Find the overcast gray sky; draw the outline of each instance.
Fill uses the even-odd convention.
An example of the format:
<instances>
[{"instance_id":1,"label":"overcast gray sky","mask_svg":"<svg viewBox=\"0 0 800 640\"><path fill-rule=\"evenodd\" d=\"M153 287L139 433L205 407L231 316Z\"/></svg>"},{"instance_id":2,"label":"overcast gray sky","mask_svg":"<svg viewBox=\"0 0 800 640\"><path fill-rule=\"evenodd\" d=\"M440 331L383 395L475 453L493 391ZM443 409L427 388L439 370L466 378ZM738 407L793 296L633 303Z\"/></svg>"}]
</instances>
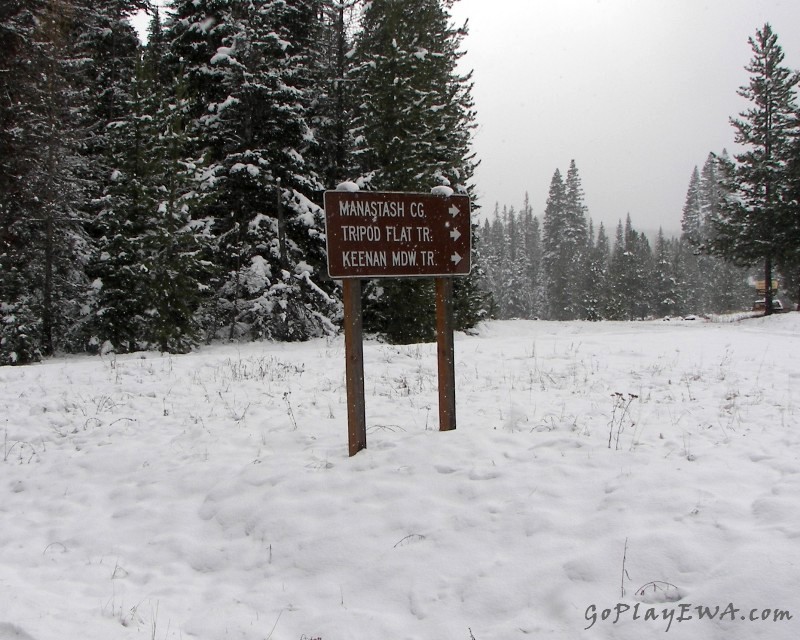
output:
<instances>
[{"instance_id":1,"label":"overcast gray sky","mask_svg":"<svg viewBox=\"0 0 800 640\"><path fill-rule=\"evenodd\" d=\"M591 218L612 233L618 220L630 213L635 228L677 230L692 168L703 165L709 151L735 150L730 119L748 106L735 92L749 77L744 68L753 56L747 39L768 21L777 33L789 67L800 70L800 1L790 0L458 0L451 12L458 23L469 17L470 34L465 41L464 67L474 69L474 91L479 123L474 146L482 163L476 174L477 193L485 213L493 211L495 202L520 208L527 190L535 214L542 215L552 174L557 167L565 174L571 159L575 159L582 181Z\"/></svg>"}]
</instances>

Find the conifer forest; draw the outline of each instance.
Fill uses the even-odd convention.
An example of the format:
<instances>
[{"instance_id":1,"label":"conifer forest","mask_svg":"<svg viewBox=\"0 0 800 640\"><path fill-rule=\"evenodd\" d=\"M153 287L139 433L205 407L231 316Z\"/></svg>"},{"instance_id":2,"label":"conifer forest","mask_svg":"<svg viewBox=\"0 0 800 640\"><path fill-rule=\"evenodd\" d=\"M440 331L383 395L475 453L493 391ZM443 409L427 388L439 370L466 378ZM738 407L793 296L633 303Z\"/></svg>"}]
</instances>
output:
<instances>
[{"instance_id":1,"label":"conifer forest","mask_svg":"<svg viewBox=\"0 0 800 640\"><path fill-rule=\"evenodd\" d=\"M641 320L654 317L665 318L726 313L748 309L753 303L754 289L751 281L760 274L752 268L737 266L723 258L701 251L700 247L713 233L712 225L720 210L718 160L710 155L700 173L696 168L691 177L682 216L682 232L679 237L667 237L661 229L653 239L634 228L630 214L612 230L607 230L602 223L596 229L586 212L578 169L573 160L564 179L558 168L553 175L543 217L535 216L527 199L519 211L506 207L486 219L479 233L487 286L492 293L493 315L499 318L537 318L555 320Z\"/></svg>"},{"instance_id":2,"label":"conifer forest","mask_svg":"<svg viewBox=\"0 0 800 640\"><path fill-rule=\"evenodd\" d=\"M477 122L471 75L460 68L468 25L455 25L448 11L454 0L169 0L161 10L147 0L3 0L0 13L0 364L25 364L56 353L130 352L149 348L177 354L215 340L302 340L337 333L342 319L340 284L326 276L323 192L347 180L366 190L428 192L440 185L473 197L473 271L455 282L455 325L465 331L487 317L559 320L621 320L747 310L755 298L754 280L779 281L779 290L766 289L766 313L775 295L797 303L800 271L800 131L796 99L797 73L785 67L777 35L765 24L751 39L750 83L739 90L752 107L731 121L743 153L713 152L688 179L680 236L646 237L628 217L613 230L594 225L586 206L577 163L554 173L548 194L535 194L520 207L474 202L476 157L470 146ZM433 281L385 279L364 283L364 329L390 342L421 342L434 337ZM130 19L144 9L151 17L147 41L142 43Z\"/></svg>"}]
</instances>

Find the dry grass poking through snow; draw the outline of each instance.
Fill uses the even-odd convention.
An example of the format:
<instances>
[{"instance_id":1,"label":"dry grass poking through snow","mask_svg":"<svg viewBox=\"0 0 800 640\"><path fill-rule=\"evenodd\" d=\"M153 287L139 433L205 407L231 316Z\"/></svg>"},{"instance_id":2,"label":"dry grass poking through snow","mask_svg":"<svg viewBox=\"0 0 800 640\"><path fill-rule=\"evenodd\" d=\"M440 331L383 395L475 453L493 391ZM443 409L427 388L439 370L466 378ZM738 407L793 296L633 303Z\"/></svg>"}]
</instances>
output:
<instances>
[{"instance_id":1,"label":"dry grass poking through snow","mask_svg":"<svg viewBox=\"0 0 800 640\"><path fill-rule=\"evenodd\" d=\"M303 640L587 638L639 639L669 633L668 638L785 639L800 637L800 415L796 390L800 381L800 313L731 323L490 323L475 337L456 337L458 430L438 433L435 345L398 347L369 342L365 348L369 449L347 459L343 345L341 339L305 343L216 346L182 357L147 354L99 358L62 358L32 367L0 369L0 550L0 639L182 639ZM739 613L699 619L697 606L728 608L790 611L794 619L741 620Z\"/></svg>"}]
</instances>

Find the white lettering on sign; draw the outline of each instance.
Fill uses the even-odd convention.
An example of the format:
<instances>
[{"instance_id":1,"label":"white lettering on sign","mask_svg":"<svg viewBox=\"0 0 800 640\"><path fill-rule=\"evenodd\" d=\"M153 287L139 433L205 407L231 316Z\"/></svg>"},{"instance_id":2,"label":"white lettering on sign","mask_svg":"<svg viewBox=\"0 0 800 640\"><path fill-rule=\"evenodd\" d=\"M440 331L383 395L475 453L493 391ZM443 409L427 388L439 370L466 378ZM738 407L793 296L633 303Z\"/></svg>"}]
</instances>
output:
<instances>
[{"instance_id":1,"label":"white lettering on sign","mask_svg":"<svg viewBox=\"0 0 800 640\"><path fill-rule=\"evenodd\" d=\"M380 278L463 275L469 272L471 251L470 244L470 218L469 197L462 195L443 197L437 194L386 192L359 192L327 191L325 195L328 271L331 278Z\"/></svg>"},{"instance_id":2,"label":"white lettering on sign","mask_svg":"<svg viewBox=\"0 0 800 640\"><path fill-rule=\"evenodd\" d=\"M392 254L392 266L415 266L417 262L417 251L394 251Z\"/></svg>"},{"instance_id":3,"label":"white lettering on sign","mask_svg":"<svg viewBox=\"0 0 800 640\"><path fill-rule=\"evenodd\" d=\"M387 241L402 242L411 242L411 232L414 227L404 227L386 226L386 237Z\"/></svg>"},{"instance_id":4,"label":"white lettering on sign","mask_svg":"<svg viewBox=\"0 0 800 640\"><path fill-rule=\"evenodd\" d=\"M365 240L373 242L380 242L382 238L381 235L381 228L376 226L364 226L342 225L342 232L343 240L347 242L362 242Z\"/></svg>"},{"instance_id":5,"label":"white lettering on sign","mask_svg":"<svg viewBox=\"0 0 800 640\"><path fill-rule=\"evenodd\" d=\"M355 200L353 201L343 200L339 202L339 215L344 216L385 217L405 217L405 206L404 202L394 201L387 202ZM413 211L414 203L412 203L411 207Z\"/></svg>"},{"instance_id":6,"label":"white lettering on sign","mask_svg":"<svg viewBox=\"0 0 800 640\"><path fill-rule=\"evenodd\" d=\"M419 218L425 217L424 208L424 203L420 202L412 202L410 205L410 211L411 217L421 217Z\"/></svg>"},{"instance_id":7,"label":"white lettering on sign","mask_svg":"<svg viewBox=\"0 0 800 640\"><path fill-rule=\"evenodd\" d=\"M387 259L386 252L382 251L346 251L342 253L342 263L343 267L387 267Z\"/></svg>"}]
</instances>

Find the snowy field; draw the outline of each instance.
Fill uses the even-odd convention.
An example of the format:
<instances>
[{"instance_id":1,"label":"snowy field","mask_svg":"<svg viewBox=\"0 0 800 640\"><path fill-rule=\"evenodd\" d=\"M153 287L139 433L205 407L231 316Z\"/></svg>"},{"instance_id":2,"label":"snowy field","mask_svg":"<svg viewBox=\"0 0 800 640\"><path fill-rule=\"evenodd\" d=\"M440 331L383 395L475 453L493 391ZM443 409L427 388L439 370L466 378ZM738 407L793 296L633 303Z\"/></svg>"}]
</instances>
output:
<instances>
[{"instance_id":1,"label":"snowy field","mask_svg":"<svg viewBox=\"0 0 800 640\"><path fill-rule=\"evenodd\" d=\"M438 433L435 345L365 344L368 450L348 459L342 338L295 344L264 343L210 347L186 356L135 355L57 358L35 366L0 369L0 639L377 640L642 639L794 640L800 633L800 312L730 323L694 322L595 323L497 322L456 340L458 430Z\"/></svg>"}]
</instances>

